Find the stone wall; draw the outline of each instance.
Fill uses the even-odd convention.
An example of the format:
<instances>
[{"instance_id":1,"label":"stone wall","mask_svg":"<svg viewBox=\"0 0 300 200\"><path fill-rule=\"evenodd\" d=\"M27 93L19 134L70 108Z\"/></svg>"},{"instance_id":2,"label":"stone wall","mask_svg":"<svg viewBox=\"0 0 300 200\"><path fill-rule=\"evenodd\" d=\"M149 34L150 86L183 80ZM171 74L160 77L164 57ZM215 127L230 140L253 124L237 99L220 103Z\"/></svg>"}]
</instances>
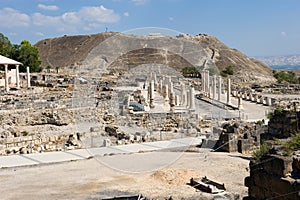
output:
<instances>
[{"instance_id":1,"label":"stone wall","mask_svg":"<svg viewBox=\"0 0 300 200\"><path fill-rule=\"evenodd\" d=\"M241 152L239 153L247 154L258 148L260 144L260 136L265 130L265 126L253 123L249 123L240 121L241 122L236 122L232 121L234 122L230 122L223 124L223 126L222 131L216 144L214 148L220 151L231 152Z\"/></svg>"},{"instance_id":2,"label":"stone wall","mask_svg":"<svg viewBox=\"0 0 300 200\"><path fill-rule=\"evenodd\" d=\"M243 198L246 200L255 199L259 200L264 199L289 200L300 199L300 183L299 181L300 159L299 155L292 157L285 157L277 155L270 155L259 161L250 161L250 176L245 178L245 186L248 187L248 197Z\"/></svg>"},{"instance_id":3,"label":"stone wall","mask_svg":"<svg viewBox=\"0 0 300 200\"><path fill-rule=\"evenodd\" d=\"M50 136L46 136L42 134L33 134L28 136L26 132L22 132L23 135L17 135L10 137L4 138L0 138L0 155L21 154L35 153L39 152L50 151L55 151L68 150L77 148L81 148L81 144L80 137L76 135L65 135L55 136L57 135Z\"/></svg>"},{"instance_id":4,"label":"stone wall","mask_svg":"<svg viewBox=\"0 0 300 200\"><path fill-rule=\"evenodd\" d=\"M276 109L273 113L270 114L270 120L268 125L269 129L267 135L264 135L264 139L270 139L274 137L279 138L287 138L291 136L293 134L299 131L298 123L299 123L300 116L300 112L289 111L280 109Z\"/></svg>"}]
</instances>

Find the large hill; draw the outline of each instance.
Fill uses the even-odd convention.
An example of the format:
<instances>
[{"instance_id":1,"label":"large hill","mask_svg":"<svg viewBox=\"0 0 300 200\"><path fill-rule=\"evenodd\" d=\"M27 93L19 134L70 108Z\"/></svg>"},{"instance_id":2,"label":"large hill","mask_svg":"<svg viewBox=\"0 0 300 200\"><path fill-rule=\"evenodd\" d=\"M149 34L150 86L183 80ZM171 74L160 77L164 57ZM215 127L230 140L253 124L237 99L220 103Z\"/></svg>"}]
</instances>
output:
<instances>
[{"instance_id":1,"label":"large hill","mask_svg":"<svg viewBox=\"0 0 300 200\"><path fill-rule=\"evenodd\" d=\"M72 69L77 68L89 70L93 69L97 69L102 72L112 70L128 70L143 64L162 64L180 70L185 67L196 66L214 67L220 71L224 70L228 65L233 66L234 70L234 80L239 82L260 83L271 82L275 81L272 75L272 71L268 66L257 60L248 57L237 50L228 47L216 38L205 34L200 34L195 36L184 34L177 36L165 36L155 35L143 36L129 35L118 33L109 32L92 35L72 36L67 36L42 40L36 44L39 50L42 61L42 66L60 67L66 69Z\"/></svg>"}]
</instances>

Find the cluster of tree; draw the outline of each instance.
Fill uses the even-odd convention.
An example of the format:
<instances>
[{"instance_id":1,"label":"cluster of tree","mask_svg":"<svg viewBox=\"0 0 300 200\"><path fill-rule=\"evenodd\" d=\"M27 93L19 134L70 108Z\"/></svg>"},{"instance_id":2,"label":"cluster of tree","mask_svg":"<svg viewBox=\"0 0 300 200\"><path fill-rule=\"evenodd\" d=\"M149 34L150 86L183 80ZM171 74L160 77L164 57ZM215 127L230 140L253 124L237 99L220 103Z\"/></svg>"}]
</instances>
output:
<instances>
[{"instance_id":1,"label":"cluster of tree","mask_svg":"<svg viewBox=\"0 0 300 200\"><path fill-rule=\"evenodd\" d=\"M195 67L196 66L192 66L190 67L186 67L181 70L181 71L183 75L183 76L188 77L201 77L201 76L199 68Z\"/></svg>"},{"instance_id":2,"label":"cluster of tree","mask_svg":"<svg viewBox=\"0 0 300 200\"><path fill-rule=\"evenodd\" d=\"M232 66L228 66L224 69L226 70L221 71L220 75L221 73L221 76L226 77L229 75L233 75L234 74L234 70Z\"/></svg>"},{"instance_id":3,"label":"cluster of tree","mask_svg":"<svg viewBox=\"0 0 300 200\"><path fill-rule=\"evenodd\" d=\"M201 72L204 68L204 66L192 66L190 67L186 67L181 70L182 74L186 77L201 78ZM215 75L219 73L219 69L215 66L209 66L204 69L208 70L210 75Z\"/></svg>"},{"instance_id":4,"label":"cluster of tree","mask_svg":"<svg viewBox=\"0 0 300 200\"><path fill-rule=\"evenodd\" d=\"M278 71L274 70L273 73L274 77L276 78L278 83L288 83L295 84L300 83L300 78L296 76L296 74L294 72L290 71Z\"/></svg>"},{"instance_id":5,"label":"cluster of tree","mask_svg":"<svg viewBox=\"0 0 300 200\"><path fill-rule=\"evenodd\" d=\"M39 51L38 51L37 47L31 45L29 41L25 40L22 41L20 45L14 44L11 43L7 37L5 37L1 32L0 35L0 55L13 59L20 62L25 66L29 66L31 72L40 72L42 68L41 67L41 60L39 57ZM20 68L20 71L26 71L26 69L24 68Z\"/></svg>"}]
</instances>

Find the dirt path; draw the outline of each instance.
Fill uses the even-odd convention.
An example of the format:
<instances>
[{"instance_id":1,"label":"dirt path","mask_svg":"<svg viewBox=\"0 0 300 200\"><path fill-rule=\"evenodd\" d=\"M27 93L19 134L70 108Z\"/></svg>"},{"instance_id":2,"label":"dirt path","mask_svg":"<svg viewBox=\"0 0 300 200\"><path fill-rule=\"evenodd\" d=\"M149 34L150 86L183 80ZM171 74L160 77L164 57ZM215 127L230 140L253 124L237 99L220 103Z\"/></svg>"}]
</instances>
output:
<instances>
[{"instance_id":1,"label":"dirt path","mask_svg":"<svg viewBox=\"0 0 300 200\"><path fill-rule=\"evenodd\" d=\"M244 197L248 190L243 186L244 178L249 175L246 169L248 167L249 161L240 154L216 153L184 153L174 162L167 165L162 161L165 156L173 156L179 152L152 152L150 153L144 153L125 155L118 155L71 162L56 164L27 167L20 168L0 169L0 187L1 199L41 199L45 200L62 199L92 199L117 196L125 194L142 194L148 197L163 199L171 195L175 200L181 197L188 198L199 198L206 199L203 197L211 198L212 196L206 194L195 190L187 184L191 177L207 176L209 178L224 183L229 193L237 193ZM113 168L118 168L115 166L128 166L125 168L120 167L117 171L108 166L112 163L114 164ZM153 169L139 172L135 169L144 169ZM132 171L128 170L131 166Z\"/></svg>"}]
</instances>

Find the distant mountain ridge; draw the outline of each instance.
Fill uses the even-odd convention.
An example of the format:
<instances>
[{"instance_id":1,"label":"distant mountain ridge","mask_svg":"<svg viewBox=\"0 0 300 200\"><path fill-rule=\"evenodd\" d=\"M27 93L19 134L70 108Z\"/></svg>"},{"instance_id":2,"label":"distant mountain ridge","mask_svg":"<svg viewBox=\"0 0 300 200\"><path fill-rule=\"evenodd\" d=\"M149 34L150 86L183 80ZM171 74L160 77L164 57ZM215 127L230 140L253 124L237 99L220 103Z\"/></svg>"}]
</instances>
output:
<instances>
[{"instance_id":1,"label":"distant mountain ridge","mask_svg":"<svg viewBox=\"0 0 300 200\"><path fill-rule=\"evenodd\" d=\"M272 67L280 66L288 68L290 67L291 68L295 67L300 66L300 53L299 55L295 55L277 56L272 56L256 57L256 59L257 59Z\"/></svg>"}]
</instances>

